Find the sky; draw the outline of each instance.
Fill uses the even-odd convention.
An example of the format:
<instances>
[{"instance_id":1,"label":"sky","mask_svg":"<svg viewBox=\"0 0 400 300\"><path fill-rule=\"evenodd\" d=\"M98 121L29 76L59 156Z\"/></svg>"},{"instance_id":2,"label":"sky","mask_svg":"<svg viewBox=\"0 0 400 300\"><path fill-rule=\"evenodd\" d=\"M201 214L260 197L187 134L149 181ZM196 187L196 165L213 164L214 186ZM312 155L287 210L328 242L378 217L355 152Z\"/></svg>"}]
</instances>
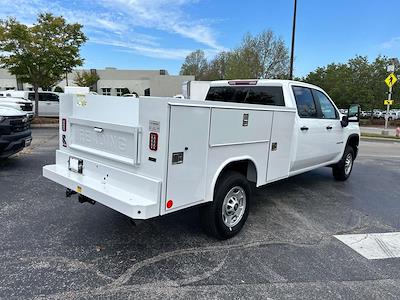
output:
<instances>
[{"instance_id":1,"label":"sky","mask_svg":"<svg viewBox=\"0 0 400 300\"><path fill-rule=\"evenodd\" d=\"M254 35L266 29L270 29L290 47L291 39L293 8L293 0L123 0L0 0L0 18L14 17L23 24L33 24L39 12L51 12L56 15L62 15L70 22L78 22L84 25L84 31L89 39L80 52L85 60L84 68L96 68L115 67L119 69L166 69L171 74L178 74L185 56L196 49L203 49L210 60L218 52L231 49L239 45L244 34L249 33ZM399 57L400 45L400 32L397 19L400 8L400 1L387 2L375 0L298 0L294 76L304 76L318 67L334 62L345 62L356 55L366 55L372 60L379 54L391 57Z\"/></svg>"}]
</instances>

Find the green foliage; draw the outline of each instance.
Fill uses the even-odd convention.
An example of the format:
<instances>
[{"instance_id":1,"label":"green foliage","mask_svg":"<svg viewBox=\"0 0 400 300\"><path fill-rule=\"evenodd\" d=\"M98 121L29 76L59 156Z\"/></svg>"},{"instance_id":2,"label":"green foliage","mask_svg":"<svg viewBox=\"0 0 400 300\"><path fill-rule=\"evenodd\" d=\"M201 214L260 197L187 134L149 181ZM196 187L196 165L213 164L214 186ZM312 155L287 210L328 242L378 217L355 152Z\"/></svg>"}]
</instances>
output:
<instances>
[{"instance_id":1,"label":"green foliage","mask_svg":"<svg viewBox=\"0 0 400 300\"><path fill-rule=\"evenodd\" d=\"M66 73L71 72L74 67L82 65L83 61L79 54L79 48L87 40L82 30L82 25L76 23L68 25L63 17L56 17L49 13L39 14L36 23L30 26L20 23L13 18L9 18L5 20L0 20L0 67L6 68L21 81L29 83L34 87L36 106L35 105L36 115L38 112L38 88L49 89L62 79Z\"/></svg>"},{"instance_id":2,"label":"green foliage","mask_svg":"<svg viewBox=\"0 0 400 300\"><path fill-rule=\"evenodd\" d=\"M195 75L196 80L208 80L248 78L286 78L289 66L289 61L288 50L283 40L275 36L272 31L268 30L254 36L250 34L246 34L238 47L230 51L224 51L219 53L208 63L202 50L197 50L187 56L181 68L181 75Z\"/></svg>"},{"instance_id":3,"label":"green foliage","mask_svg":"<svg viewBox=\"0 0 400 300\"><path fill-rule=\"evenodd\" d=\"M54 89L54 92L63 93L64 91L60 86L56 86Z\"/></svg>"},{"instance_id":4,"label":"green foliage","mask_svg":"<svg viewBox=\"0 0 400 300\"><path fill-rule=\"evenodd\" d=\"M207 70L207 60L206 60L204 51L200 50L196 50L188 55L185 60L181 68L180 74L183 75L194 75L196 80L204 80L205 75Z\"/></svg>"},{"instance_id":5,"label":"green foliage","mask_svg":"<svg viewBox=\"0 0 400 300\"><path fill-rule=\"evenodd\" d=\"M325 90L340 108L347 108L350 104L355 103L361 104L363 110L371 110L377 108L384 108L383 102L387 97L388 88L384 81L388 74L386 70L387 65L391 64L391 60L383 56L378 56L374 61L370 62L366 56L356 56L344 64L337 64L333 63L324 67L320 67L306 76L303 81L317 85ZM395 84L393 90L394 94L392 96L393 99L399 99L400 93ZM395 105L399 106L395 100Z\"/></svg>"},{"instance_id":6,"label":"green foliage","mask_svg":"<svg viewBox=\"0 0 400 300\"><path fill-rule=\"evenodd\" d=\"M83 87L90 87L91 91L92 90L92 86L95 85L100 78L97 73L86 71L84 70L80 72L76 72L74 82L77 85Z\"/></svg>"}]
</instances>

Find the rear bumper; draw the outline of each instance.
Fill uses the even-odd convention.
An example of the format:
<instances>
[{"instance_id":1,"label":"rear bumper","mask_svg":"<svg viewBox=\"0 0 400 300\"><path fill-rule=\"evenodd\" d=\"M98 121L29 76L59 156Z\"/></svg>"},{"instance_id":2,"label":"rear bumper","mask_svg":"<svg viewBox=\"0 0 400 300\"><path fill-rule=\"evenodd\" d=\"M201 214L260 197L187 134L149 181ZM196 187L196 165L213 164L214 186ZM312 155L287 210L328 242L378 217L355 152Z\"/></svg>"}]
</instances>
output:
<instances>
[{"instance_id":1,"label":"rear bumper","mask_svg":"<svg viewBox=\"0 0 400 300\"><path fill-rule=\"evenodd\" d=\"M84 162L84 174L79 174L69 170L67 165L63 164L48 165L43 167L43 176L65 187L75 191L125 215L134 219L147 219L160 215L161 182L153 179L141 176L102 165L85 159ZM67 154L58 151L57 156L57 161L61 160L66 161ZM108 176L106 180L102 179L106 172Z\"/></svg>"}]
</instances>

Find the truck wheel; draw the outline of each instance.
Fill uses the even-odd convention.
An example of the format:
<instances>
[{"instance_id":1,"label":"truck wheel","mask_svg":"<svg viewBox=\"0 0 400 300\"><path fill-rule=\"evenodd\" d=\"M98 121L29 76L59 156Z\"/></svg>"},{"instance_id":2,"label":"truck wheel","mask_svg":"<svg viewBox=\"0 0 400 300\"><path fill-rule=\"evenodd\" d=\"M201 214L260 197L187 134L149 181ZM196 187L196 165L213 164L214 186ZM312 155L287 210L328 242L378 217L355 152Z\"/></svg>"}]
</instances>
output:
<instances>
[{"instance_id":1,"label":"truck wheel","mask_svg":"<svg viewBox=\"0 0 400 300\"><path fill-rule=\"evenodd\" d=\"M208 234L220 239L227 239L236 235L242 228L248 216L250 204L251 190L250 184L244 176L238 172L228 171L219 179L215 189L213 202L207 204L201 208L201 221L204 229Z\"/></svg>"},{"instance_id":2,"label":"truck wheel","mask_svg":"<svg viewBox=\"0 0 400 300\"><path fill-rule=\"evenodd\" d=\"M353 167L354 159L354 151L352 147L347 145L345 149L345 151L341 160L335 165L334 165L332 169L334 178L339 181L344 181L348 179L351 173Z\"/></svg>"}]
</instances>

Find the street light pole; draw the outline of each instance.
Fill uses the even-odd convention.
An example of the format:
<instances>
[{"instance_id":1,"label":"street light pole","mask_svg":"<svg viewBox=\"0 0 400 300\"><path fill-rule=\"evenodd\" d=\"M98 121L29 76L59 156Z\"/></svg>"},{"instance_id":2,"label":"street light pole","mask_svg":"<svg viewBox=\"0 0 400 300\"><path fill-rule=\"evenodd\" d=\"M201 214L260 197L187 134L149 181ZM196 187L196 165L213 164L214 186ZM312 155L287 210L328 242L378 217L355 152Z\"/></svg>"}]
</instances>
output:
<instances>
[{"instance_id":1,"label":"street light pole","mask_svg":"<svg viewBox=\"0 0 400 300\"><path fill-rule=\"evenodd\" d=\"M297 4L297 0L294 0L294 8L293 19L292 36L291 47L290 66L289 75L289 79L293 80L293 71L294 53L295 36L296 22Z\"/></svg>"}]
</instances>

